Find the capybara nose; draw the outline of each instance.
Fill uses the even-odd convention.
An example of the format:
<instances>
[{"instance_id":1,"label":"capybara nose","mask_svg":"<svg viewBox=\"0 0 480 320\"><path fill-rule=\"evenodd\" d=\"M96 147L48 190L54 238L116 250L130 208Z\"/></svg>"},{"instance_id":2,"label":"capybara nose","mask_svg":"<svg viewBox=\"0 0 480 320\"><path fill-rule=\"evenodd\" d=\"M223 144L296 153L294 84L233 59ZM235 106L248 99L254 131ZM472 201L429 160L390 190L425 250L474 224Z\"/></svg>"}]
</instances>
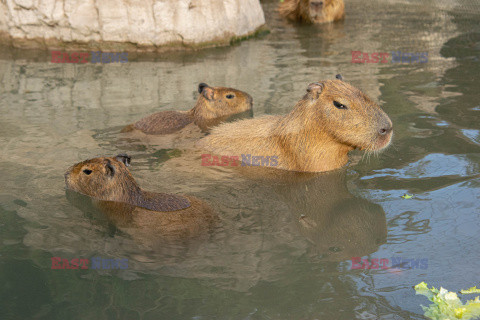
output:
<instances>
[{"instance_id":1,"label":"capybara nose","mask_svg":"<svg viewBox=\"0 0 480 320\"><path fill-rule=\"evenodd\" d=\"M311 4L312 7L319 7L323 6L323 1L312 1Z\"/></svg>"},{"instance_id":2,"label":"capybara nose","mask_svg":"<svg viewBox=\"0 0 480 320\"><path fill-rule=\"evenodd\" d=\"M378 131L380 135L385 135L391 132L393 128L394 127L390 124L387 125L383 127Z\"/></svg>"}]
</instances>

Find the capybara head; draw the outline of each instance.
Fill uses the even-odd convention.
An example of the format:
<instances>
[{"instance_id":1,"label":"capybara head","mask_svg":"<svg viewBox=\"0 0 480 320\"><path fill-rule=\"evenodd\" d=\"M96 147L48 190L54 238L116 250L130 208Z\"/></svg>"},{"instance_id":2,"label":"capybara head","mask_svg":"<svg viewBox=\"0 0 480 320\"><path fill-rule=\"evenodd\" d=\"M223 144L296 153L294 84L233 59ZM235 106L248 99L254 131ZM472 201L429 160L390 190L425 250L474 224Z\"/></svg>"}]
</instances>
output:
<instances>
[{"instance_id":1,"label":"capybara head","mask_svg":"<svg viewBox=\"0 0 480 320\"><path fill-rule=\"evenodd\" d=\"M321 23L330 22L343 19L344 15L344 4L343 0L286 0L279 6L280 14L292 20L297 20L309 23Z\"/></svg>"},{"instance_id":2,"label":"capybara head","mask_svg":"<svg viewBox=\"0 0 480 320\"><path fill-rule=\"evenodd\" d=\"M135 193L141 190L130 173L127 167L130 163L130 157L125 154L121 154L114 157L103 157L86 160L76 164L69 168L65 174L65 179L66 187L72 190L98 199L112 201L127 201L133 197Z\"/></svg>"},{"instance_id":3,"label":"capybara head","mask_svg":"<svg viewBox=\"0 0 480 320\"><path fill-rule=\"evenodd\" d=\"M392 122L388 116L380 107L361 91L344 81L340 75L337 75L336 80L329 80L313 83L308 86L307 93L298 104L304 108L303 112L310 118L309 123L328 135L336 141L346 145L368 151L373 151L382 149L388 146L392 138L393 132Z\"/></svg>"},{"instance_id":4,"label":"capybara head","mask_svg":"<svg viewBox=\"0 0 480 320\"><path fill-rule=\"evenodd\" d=\"M342 19L344 15L344 7L343 0L307 0L309 1L302 0L308 7L308 11L311 23L320 23L329 22L337 20Z\"/></svg>"},{"instance_id":5,"label":"capybara head","mask_svg":"<svg viewBox=\"0 0 480 320\"><path fill-rule=\"evenodd\" d=\"M231 88L221 87L211 87L204 83L200 83L198 87L198 91L200 94L198 98L197 103L193 110L195 118L201 118L204 120L226 117L247 111L252 109L253 101L252 97L248 94L242 91Z\"/></svg>"}]
</instances>

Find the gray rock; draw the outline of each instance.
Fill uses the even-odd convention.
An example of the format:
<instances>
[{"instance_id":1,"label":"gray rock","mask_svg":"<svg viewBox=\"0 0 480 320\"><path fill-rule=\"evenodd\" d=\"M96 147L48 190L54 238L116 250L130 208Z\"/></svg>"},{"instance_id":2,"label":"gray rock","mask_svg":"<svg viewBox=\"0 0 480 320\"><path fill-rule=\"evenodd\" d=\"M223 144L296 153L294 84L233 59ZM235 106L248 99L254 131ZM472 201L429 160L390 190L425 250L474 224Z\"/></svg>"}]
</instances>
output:
<instances>
[{"instance_id":1,"label":"gray rock","mask_svg":"<svg viewBox=\"0 0 480 320\"><path fill-rule=\"evenodd\" d=\"M194 46L203 44L228 42L233 37L249 36L266 23L259 0L89 0L80 1L72 0L0 0L0 32L6 34L15 40L35 39L46 40L46 44L95 42L101 47L102 43L127 43L142 47L160 47L174 43Z\"/></svg>"}]
</instances>

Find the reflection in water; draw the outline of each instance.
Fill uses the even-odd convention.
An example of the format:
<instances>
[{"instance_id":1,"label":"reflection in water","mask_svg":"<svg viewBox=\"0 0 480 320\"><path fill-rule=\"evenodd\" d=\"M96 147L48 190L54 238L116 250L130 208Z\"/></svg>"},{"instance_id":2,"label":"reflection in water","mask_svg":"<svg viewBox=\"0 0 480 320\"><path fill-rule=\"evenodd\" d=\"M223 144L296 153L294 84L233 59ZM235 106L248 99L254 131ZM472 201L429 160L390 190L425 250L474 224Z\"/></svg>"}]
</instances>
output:
<instances>
[{"instance_id":1,"label":"reflection in water","mask_svg":"<svg viewBox=\"0 0 480 320\"><path fill-rule=\"evenodd\" d=\"M323 173L304 173L258 167L240 167L232 167L235 174L255 181L256 194L262 194L264 198L272 198L274 192L280 201L286 205L289 216L293 219L297 231L314 245L310 250L322 259L332 261L338 261L347 260L354 256L364 256L374 252L381 244L385 243L387 237L386 220L385 213L381 206L350 193L347 187L346 168ZM172 165L178 168L178 164L186 159L173 159L176 163ZM198 172L200 168L189 169ZM196 165L191 163L188 167L193 167Z\"/></svg>"},{"instance_id":2,"label":"reflection in water","mask_svg":"<svg viewBox=\"0 0 480 320\"><path fill-rule=\"evenodd\" d=\"M312 242L315 248L315 253L322 255L326 260L338 261L347 260L353 257L365 256L376 251L379 245L385 243L387 234L385 213L382 207L367 200L353 195L348 191L346 184L345 169L318 175L306 181L298 181L294 184L286 184L278 185L274 188L280 195L282 200L286 203L295 219L299 232Z\"/></svg>"},{"instance_id":3,"label":"reflection in water","mask_svg":"<svg viewBox=\"0 0 480 320\"><path fill-rule=\"evenodd\" d=\"M270 175L267 181L243 184L252 194L263 195L263 199L279 199L287 206L279 205L274 205L276 213L284 212L286 219L292 221L298 233L314 244L312 253L322 259L332 261L340 261L347 260L354 256L365 256L375 251L378 246L385 242L387 234L385 214L381 207L365 199L352 195L347 189L344 169L322 174L309 174L281 171L280 173L274 172L275 179ZM98 220L102 215L104 220L109 222L103 226L109 228L111 237L115 235L116 228L144 242L153 242L153 238L141 238L142 230L130 229L136 225L132 214L137 207L121 203L106 201L92 200L88 197L67 190L67 197L70 202L82 210L89 219ZM281 228L285 220L277 221L265 216L264 221L269 221L269 224L276 223ZM267 212L273 208L269 205L263 205L261 211ZM184 238L183 245L188 246L191 242ZM248 206L250 202L246 196L244 206ZM154 249L158 252L161 248L161 243ZM260 176L259 172L253 168L256 176ZM225 229L217 233L228 232L233 232ZM237 187L236 192L241 193L242 189ZM219 179L218 184L224 183Z\"/></svg>"},{"instance_id":4,"label":"reflection in water","mask_svg":"<svg viewBox=\"0 0 480 320\"><path fill-rule=\"evenodd\" d=\"M273 179L248 182L237 179L233 180L234 190L229 184L215 191L225 194L228 189L235 193L241 204L240 216L225 218L236 222L233 230L226 221L207 238L199 239L193 242L179 242L157 247L155 251L147 250L135 244L124 241L125 236L135 236L127 231L126 235L110 224L110 217L124 211L125 207L111 206L101 208L78 193L67 192L67 196L72 203L80 208L91 221L109 230L109 236L123 242L123 254L129 254L129 271L139 271L149 278L154 276L156 280L165 283L164 277L174 275L185 279L208 280L208 285L213 291L229 289L227 296L207 303L205 308L212 307L220 301L224 304L235 304L246 307L254 301L261 301L272 312L279 307L283 315L280 320L309 313L298 308L300 301L295 297L298 286L312 285L322 292L322 299L337 303L355 291L355 283L334 271L342 261L348 260L353 256L363 256L372 253L386 240L386 223L385 214L380 206L352 195L347 189L345 169L326 174L300 174L289 172L282 172ZM358 302L352 299L342 312L345 318L353 317ZM275 304L270 306L269 300L262 292L273 290L280 284L284 289L276 293ZM325 273L310 272L313 261L323 262ZM302 297L303 302L314 303L316 296ZM114 219L114 225L128 225L128 221ZM263 226L258 232L256 226L250 226L252 219ZM223 204L218 204L220 208L231 205L227 198ZM327 314L336 314L338 310L327 308ZM235 292L247 292L248 296L239 296ZM372 314L377 313L372 305L368 308ZM264 201L251 201L252 195ZM182 303L181 297L175 297L175 303ZM227 183L220 178L216 184ZM225 277L218 277L219 269ZM111 256L112 252L99 253ZM312 244L305 243L304 237Z\"/></svg>"},{"instance_id":5,"label":"reflection in water","mask_svg":"<svg viewBox=\"0 0 480 320\"><path fill-rule=\"evenodd\" d=\"M212 209L197 199L190 198L192 206L198 207L198 213L205 213L201 210L202 206L207 213L203 217L195 221L190 212L186 216L182 217L183 211L159 212L146 209L122 202L97 200L67 189L66 194L68 201L79 209L91 220L101 222L108 231L108 236L113 237L118 233L120 237L131 237L139 247L140 251L159 253L165 254L165 249L175 247L187 247L192 243L201 241L202 238L207 238L210 230L214 225L215 221L214 215L209 215ZM174 252L169 251L168 255L175 256Z\"/></svg>"}]
</instances>

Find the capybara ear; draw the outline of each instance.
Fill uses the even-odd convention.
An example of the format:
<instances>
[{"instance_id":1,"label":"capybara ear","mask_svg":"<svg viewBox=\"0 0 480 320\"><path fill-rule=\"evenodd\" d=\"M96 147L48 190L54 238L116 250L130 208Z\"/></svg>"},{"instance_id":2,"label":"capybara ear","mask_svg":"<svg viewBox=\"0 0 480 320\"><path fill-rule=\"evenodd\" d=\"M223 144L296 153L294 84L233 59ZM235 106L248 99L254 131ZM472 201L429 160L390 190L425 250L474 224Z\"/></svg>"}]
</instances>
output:
<instances>
[{"instance_id":1,"label":"capybara ear","mask_svg":"<svg viewBox=\"0 0 480 320\"><path fill-rule=\"evenodd\" d=\"M322 83L310 83L307 89L308 94L311 98L312 99L318 99L319 95L320 95L324 88L324 84Z\"/></svg>"},{"instance_id":2,"label":"capybara ear","mask_svg":"<svg viewBox=\"0 0 480 320\"><path fill-rule=\"evenodd\" d=\"M334 77L337 79L343 81L343 78L341 74L338 74Z\"/></svg>"},{"instance_id":3,"label":"capybara ear","mask_svg":"<svg viewBox=\"0 0 480 320\"><path fill-rule=\"evenodd\" d=\"M210 87L205 87L202 92L203 96L208 100L212 100L214 97L214 89Z\"/></svg>"},{"instance_id":4,"label":"capybara ear","mask_svg":"<svg viewBox=\"0 0 480 320\"><path fill-rule=\"evenodd\" d=\"M126 166L130 166L131 161L131 157L126 154L119 154L114 158L117 160L121 162Z\"/></svg>"},{"instance_id":5,"label":"capybara ear","mask_svg":"<svg viewBox=\"0 0 480 320\"><path fill-rule=\"evenodd\" d=\"M209 87L208 84L204 83L200 83L198 86L198 92L201 93L202 93L202 92L205 87Z\"/></svg>"},{"instance_id":6,"label":"capybara ear","mask_svg":"<svg viewBox=\"0 0 480 320\"><path fill-rule=\"evenodd\" d=\"M109 159L106 159L105 162L105 171L107 176L113 177L115 174L115 169L112 165Z\"/></svg>"}]
</instances>

